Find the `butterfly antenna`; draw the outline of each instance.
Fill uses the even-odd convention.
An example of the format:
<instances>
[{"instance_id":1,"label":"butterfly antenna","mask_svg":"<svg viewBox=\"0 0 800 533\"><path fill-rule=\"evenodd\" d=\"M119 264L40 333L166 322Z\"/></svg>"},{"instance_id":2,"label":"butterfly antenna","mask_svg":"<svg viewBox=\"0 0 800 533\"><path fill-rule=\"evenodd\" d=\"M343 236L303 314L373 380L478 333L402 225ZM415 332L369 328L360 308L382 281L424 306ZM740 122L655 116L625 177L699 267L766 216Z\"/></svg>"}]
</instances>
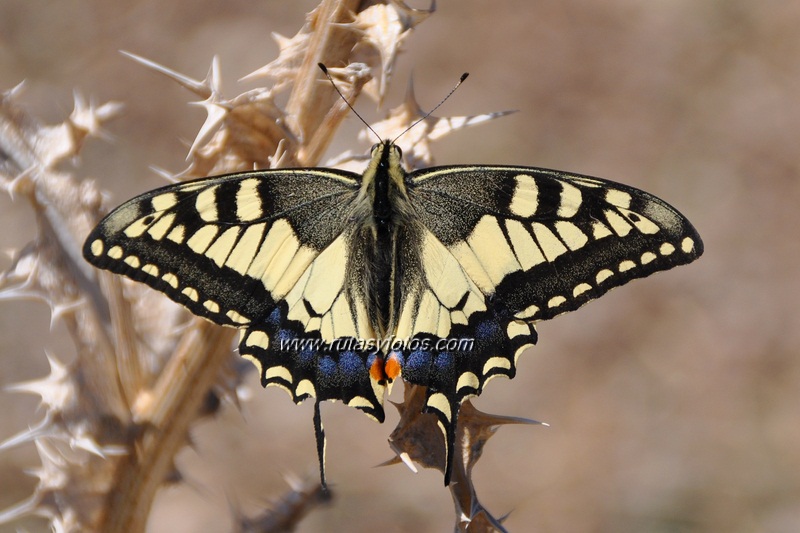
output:
<instances>
[{"instance_id":1,"label":"butterfly antenna","mask_svg":"<svg viewBox=\"0 0 800 533\"><path fill-rule=\"evenodd\" d=\"M461 76L459 80L446 96L432 109L423 116L415 121L392 140L392 144L395 144L396 140L402 136L416 125L430 117L439 107L445 103L467 78L470 74L465 72Z\"/></svg>"},{"instance_id":2,"label":"butterfly antenna","mask_svg":"<svg viewBox=\"0 0 800 533\"><path fill-rule=\"evenodd\" d=\"M382 141L380 136L363 118L354 108L340 90L337 86L329 72L327 68L324 64L320 62L318 66L322 71L325 75L341 98L350 109L361 121L377 138L379 142Z\"/></svg>"}]
</instances>

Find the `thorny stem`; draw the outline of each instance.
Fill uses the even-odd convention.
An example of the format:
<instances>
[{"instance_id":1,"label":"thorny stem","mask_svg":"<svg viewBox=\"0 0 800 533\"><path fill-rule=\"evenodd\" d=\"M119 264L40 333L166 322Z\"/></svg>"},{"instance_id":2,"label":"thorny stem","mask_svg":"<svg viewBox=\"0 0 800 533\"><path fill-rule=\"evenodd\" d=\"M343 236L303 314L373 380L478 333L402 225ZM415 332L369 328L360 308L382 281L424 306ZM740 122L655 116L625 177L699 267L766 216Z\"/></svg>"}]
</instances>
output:
<instances>
[{"instance_id":1,"label":"thorny stem","mask_svg":"<svg viewBox=\"0 0 800 533\"><path fill-rule=\"evenodd\" d=\"M148 515L157 491L172 469L175 455L185 444L186 435L191 422L196 419L201 402L231 356L232 331L198 320L197 326L189 329L151 391L140 392L133 406L133 418L141 432L131 453L119 463L115 476L117 486L109 492L108 506L100 530L111 533L126 533L144 531ZM323 141L316 136L312 149L308 150L308 132L317 132L324 123L333 131L346 113L331 111L332 89L329 83L320 83L317 62L324 61L337 65L346 63L350 52L356 41L356 32L338 25L351 21L360 0L324 0L310 23L313 31L310 44L287 105L286 115L295 129L294 133L301 141L297 156L299 165L315 164L324 151L332 135L325 135ZM135 356L123 350L122 369ZM120 331L129 331L125 324L119 323ZM118 338L117 347L128 343ZM350 97L357 95L358 84Z\"/></svg>"},{"instance_id":2,"label":"thorny stem","mask_svg":"<svg viewBox=\"0 0 800 533\"><path fill-rule=\"evenodd\" d=\"M296 137L301 139L301 146L317 130L330 108L334 95L333 90L329 83L321 83L317 66L320 62L330 66L344 66L357 39L357 33L340 25L352 22L352 17L362 0L323 0L310 23L313 31L311 37L309 49L305 56L286 107L286 114L291 120L291 127ZM309 158L301 147L297 160L302 167L310 164Z\"/></svg>"},{"instance_id":3,"label":"thorny stem","mask_svg":"<svg viewBox=\"0 0 800 533\"><path fill-rule=\"evenodd\" d=\"M198 320L196 326L189 329L166 366L153 390L142 395L134 408L134 421L139 425L141 432L135 448L119 465L115 475L116 487L109 494L106 516L99 530L110 533L126 533L144 531L151 506L157 490L169 475L175 455L185 444L185 436L191 423L196 419L201 402L231 356L230 350L233 331Z\"/></svg>"}]
</instances>

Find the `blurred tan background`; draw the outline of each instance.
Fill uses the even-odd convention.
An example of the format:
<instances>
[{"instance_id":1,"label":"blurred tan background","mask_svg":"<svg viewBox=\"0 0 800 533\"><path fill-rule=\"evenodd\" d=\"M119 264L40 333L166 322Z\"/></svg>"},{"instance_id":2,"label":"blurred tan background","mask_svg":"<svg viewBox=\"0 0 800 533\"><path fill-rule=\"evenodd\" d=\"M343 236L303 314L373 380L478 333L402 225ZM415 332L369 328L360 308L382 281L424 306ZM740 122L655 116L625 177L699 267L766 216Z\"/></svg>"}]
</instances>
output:
<instances>
[{"instance_id":1,"label":"blurred tan background","mask_svg":"<svg viewBox=\"0 0 800 533\"><path fill-rule=\"evenodd\" d=\"M411 69L422 107L433 107L465 70L472 77L440 111L440 115L463 115L518 108L513 116L452 136L437 145L437 163L514 163L557 168L600 176L637 186L668 200L691 219L705 240L706 255L695 264L626 286L577 312L540 325L540 345L520 361L517 379L494 381L474 404L483 411L542 419L552 427L506 427L490 443L475 472L480 499L496 515L511 513L506 523L511 531L572 532L800 532L800 319L798 138L800 127L800 1L582 0L440 0L438 11L410 37L386 105L399 105ZM187 146L204 119L203 110L186 106L190 94L117 53L122 48L203 79L214 54L220 55L226 95L248 89L235 80L274 59L277 49L269 32L293 35L316 2L307 0L129 2L4 0L0 6L0 91L27 80L22 102L40 119L57 123L72 110L72 89L98 101L124 101L125 113L107 126L114 141L87 144L77 175L93 177L119 201L163 183L148 167L182 170ZM251 512L286 490L283 474L316 475L311 404L295 407L281 390L264 391L251 379L252 396L240 414L230 407L194 431L195 446L177 459L189 483L162 491L150 520L152 533L230 530L230 501ZM328 435L328 473L338 496L335 504L306 518L300 531L452 531L452 504L437 472L410 473L405 467L371 468L392 455L385 442L398 416L392 412L383 426L338 403L322 407ZM49 314L44 304L0 301L0 387L46 374L45 350L69 361L71 344L61 327L48 334ZM36 481L22 472L39 464L33 445L0 454L0 510L29 496ZM0 249L18 248L34 236L29 207L0 196ZM0 392L0 441L39 419L35 398ZM355 141L356 123L351 119L330 151L367 149ZM380 116L365 98L359 106L371 120ZM45 531L45 522L25 521L28 531Z\"/></svg>"}]
</instances>

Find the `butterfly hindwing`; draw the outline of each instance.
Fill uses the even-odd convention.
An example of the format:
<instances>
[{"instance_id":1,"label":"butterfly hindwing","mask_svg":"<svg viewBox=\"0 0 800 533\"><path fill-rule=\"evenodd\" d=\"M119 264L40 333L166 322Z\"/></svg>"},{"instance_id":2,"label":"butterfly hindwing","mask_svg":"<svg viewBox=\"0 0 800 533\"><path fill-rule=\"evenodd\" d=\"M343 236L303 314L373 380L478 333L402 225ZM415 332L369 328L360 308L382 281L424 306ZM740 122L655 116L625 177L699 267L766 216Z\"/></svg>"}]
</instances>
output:
<instances>
[{"instance_id":1,"label":"butterfly hindwing","mask_svg":"<svg viewBox=\"0 0 800 533\"><path fill-rule=\"evenodd\" d=\"M401 308L395 329L396 337L403 340L402 348L389 353L389 358L395 358L401 363L403 380L427 387L425 410L436 415L445 437L445 483L449 482L455 446L455 432L460 404L466 398L480 394L486 382L497 375L514 376L518 356L537 341L534 326L513 318L503 305L482 292L456 258L430 230L420 225L411 225L402 231L399 262L402 266Z\"/></svg>"},{"instance_id":2,"label":"butterfly hindwing","mask_svg":"<svg viewBox=\"0 0 800 533\"><path fill-rule=\"evenodd\" d=\"M286 302L280 302L268 318L243 331L239 351L241 355L249 359L258 367L263 386L278 386L286 390L297 404L311 396L318 401L341 400L348 405L359 409L371 417L382 422L385 416L382 405L385 384L379 384L377 379L369 373L375 363L376 351L364 348L355 337L339 337L331 342L326 342L319 330L304 331L305 324L287 317L290 312Z\"/></svg>"},{"instance_id":3,"label":"butterfly hindwing","mask_svg":"<svg viewBox=\"0 0 800 533\"><path fill-rule=\"evenodd\" d=\"M352 235L346 230L324 249L307 268L268 316L263 316L243 332L239 352L259 366L263 386L276 385L288 391L296 403L313 396L317 401L341 400L380 421L385 417L382 406L384 383L379 383L383 375L371 375L370 370L376 363L377 349L360 341L375 338L375 333L369 321L362 293L356 289L364 266L353 252Z\"/></svg>"}]
</instances>

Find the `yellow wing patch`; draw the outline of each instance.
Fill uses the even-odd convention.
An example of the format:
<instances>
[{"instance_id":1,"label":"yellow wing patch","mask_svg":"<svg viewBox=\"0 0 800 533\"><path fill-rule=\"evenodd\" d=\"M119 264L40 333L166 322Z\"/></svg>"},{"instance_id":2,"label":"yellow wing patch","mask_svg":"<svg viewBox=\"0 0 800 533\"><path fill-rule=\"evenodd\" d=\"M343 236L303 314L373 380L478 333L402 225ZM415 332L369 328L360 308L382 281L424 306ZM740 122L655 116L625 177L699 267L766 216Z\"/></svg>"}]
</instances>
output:
<instances>
[{"instance_id":1,"label":"yellow wing patch","mask_svg":"<svg viewBox=\"0 0 800 533\"><path fill-rule=\"evenodd\" d=\"M486 310L485 298L479 287L465 269L461 261L430 232L426 230L423 236L420 257L426 283L419 286L416 292L407 295L397 321L396 334L399 339L409 339L419 333L428 333L443 338L448 338L453 323L466 325L470 316L476 312Z\"/></svg>"},{"instance_id":2,"label":"yellow wing patch","mask_svg":"<svg viewBox=\"0 0 800 533\"><path fill-rule=\"evenodd\" d=\"M289 261L285 276L289 275L289 270L293 271L289 277L298 277L284 297L289 309L287 318L300 322L307 332L319 331L323 341L331 342L341 337L352 337L370 339L376 336L368 319L365 303L356 301L356 296L347 289L347 265L349 261L348 236L343 234L338 237L313 260L306 262L308 257L304 255L302 260ZM281 285L290 286L285 280L280 280ZM299 267L305 263L306 267L301 272Z\"/></svg>"}]
</instances>

